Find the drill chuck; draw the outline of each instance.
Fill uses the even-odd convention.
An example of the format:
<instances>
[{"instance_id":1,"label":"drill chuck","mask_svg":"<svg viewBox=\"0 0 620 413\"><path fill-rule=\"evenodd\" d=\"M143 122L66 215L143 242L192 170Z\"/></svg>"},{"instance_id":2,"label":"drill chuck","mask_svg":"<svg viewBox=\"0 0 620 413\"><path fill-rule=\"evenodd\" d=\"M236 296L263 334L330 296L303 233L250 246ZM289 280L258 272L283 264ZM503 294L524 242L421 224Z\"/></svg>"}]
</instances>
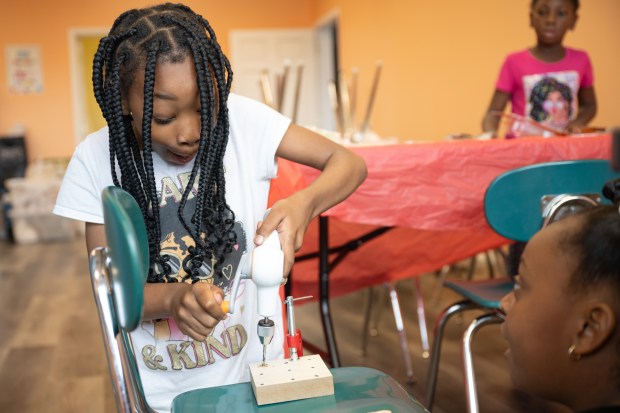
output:
<instances>
[{"instance_id":1,"label":"drill chuck","mask_svg":"<svg viewBox=\"0 0 620 413\"><path fill-rule=\"evenodd\" d=\"M275 325L273 321L268 318L264 318L259 321L257 327L257 333L259 338L262 345L265 346L271 343L273 337L275 332Z\"/></svg>"}]
</instances>

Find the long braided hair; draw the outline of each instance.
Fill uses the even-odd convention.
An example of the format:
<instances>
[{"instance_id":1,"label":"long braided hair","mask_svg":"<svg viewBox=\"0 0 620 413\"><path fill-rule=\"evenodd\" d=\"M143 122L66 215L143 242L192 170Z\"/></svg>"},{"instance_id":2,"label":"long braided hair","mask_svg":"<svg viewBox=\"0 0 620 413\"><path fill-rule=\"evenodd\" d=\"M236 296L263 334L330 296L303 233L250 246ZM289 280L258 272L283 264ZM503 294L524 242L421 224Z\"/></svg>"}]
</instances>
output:
<instances>
[{"instance_id":1,"label":"long braided hair","mask_svg":"<svg viewBox=\"0 0 620 413\"><path fill-rule=\"evenodd\" d=\"M158 197L153 167L151 129L156 63L180 63L193 58L199 88L201 125L199 146L189 180L183 192L178 211L179 220L194 241L182 263L186 274L183 281L189 279L193 282L199 281L199 268L205 263L215 262L214 273L220 276L225 255L231 251L236 242L236 236L233 230L234 214L226 202L223 160L229 133L227 102L232 80L231 64L221 50L213 30L206 20L184 5L167 3L147 8L130 10L117 17L108 35L101 40L93 62L93 78L94 94L109 128L111 172L114 184L128 191L137 201L145 218L149 244L150 266L147 282L177 282L168 261L170 257L161 253L161 228ZM122 98L129 90L139 70L144 70L144 113L142 121L142 141L138 142L134 133L131 115L123 115ZM197 187L196 206L190 221L183 216L188 197Z\"/></svg>"}]
</instances>

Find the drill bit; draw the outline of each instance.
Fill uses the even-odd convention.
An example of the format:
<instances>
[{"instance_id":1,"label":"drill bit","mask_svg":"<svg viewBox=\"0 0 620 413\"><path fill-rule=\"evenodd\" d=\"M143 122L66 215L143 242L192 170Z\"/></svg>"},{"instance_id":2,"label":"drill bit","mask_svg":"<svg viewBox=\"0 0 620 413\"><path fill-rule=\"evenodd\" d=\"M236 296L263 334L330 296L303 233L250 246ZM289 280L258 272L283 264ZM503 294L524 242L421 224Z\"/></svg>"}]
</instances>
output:
<instances>
[{"instance_id":1,"label":"drill bit","mask_svg":"<svg viewBox=\"0 0 620 413\"><path fill-rule=\"evenodd\" d=\"M267 347L271 342L274 334L275 328L275 323L267 317L266 317L258 322L257 329L257 333L260 341L263 346L263 361L261 366L266 366L266 355Z\"/></svg>"},{"instance_id":2,"label":"drill bit","mask_svg":"<svg viewBox=\"0 0 620 413\"><path fill-rule=\"evenodd\" d=\"M266 361L266 355L267 345L263 345L263 354L261 367L265 367L267 366Z\"/></svg>"}]
</instances>

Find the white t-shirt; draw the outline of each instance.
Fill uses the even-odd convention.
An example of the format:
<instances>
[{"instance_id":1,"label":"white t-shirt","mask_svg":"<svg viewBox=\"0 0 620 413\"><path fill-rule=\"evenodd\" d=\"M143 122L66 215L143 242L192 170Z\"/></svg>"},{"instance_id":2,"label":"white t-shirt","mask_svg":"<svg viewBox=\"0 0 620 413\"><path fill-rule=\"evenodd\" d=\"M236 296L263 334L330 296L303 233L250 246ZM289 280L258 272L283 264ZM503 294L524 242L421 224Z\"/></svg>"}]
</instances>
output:
<instances>
[{"instance_id":1,"label":"white t-shirt","mask_svg":"<svg viewBox=\"0 0 620 413\"><path fill-rule=\"evenodd\" d=\"M142 381L149 405L159 412L169 411L173 398L180 393L194 389L249 381L248 364L262 361L262 347L256 333L256 326L260 318L256 311L256 292L253 282L241 281L234 313L218 324L205 342L196 342L180 332L172 318L152 321L144 321L131 335ZM230 125L230 134L224 158L227 202L235 214L235 230L238 242L233 252L227 256L223 266L223 276L210 276L211 269L205 263L203 273L228 294L242 255L251 252L256 225L262 218L266 208L270 182L277 172L275 153L291 121L267 106L247 98L231 94L228 101ZM54 210L55 214L87 222L103 223L101 192L106 186L113 185L110 169L108 131L107 127L90 135L77 147L66 172ZM179 270L189 237L177 218L178 203L191 172L192 162L182 166L168 164L153 152L153 161L158 194L160 201L160 221L162 225L162 252L169 255L173 271ZM270 359L283 358L283 334L281 308L278 304L275 318L276 333L268 349ZM194 204L190 198L185 209L186 216L191 216Z\"/></svg>"}]
</instances>

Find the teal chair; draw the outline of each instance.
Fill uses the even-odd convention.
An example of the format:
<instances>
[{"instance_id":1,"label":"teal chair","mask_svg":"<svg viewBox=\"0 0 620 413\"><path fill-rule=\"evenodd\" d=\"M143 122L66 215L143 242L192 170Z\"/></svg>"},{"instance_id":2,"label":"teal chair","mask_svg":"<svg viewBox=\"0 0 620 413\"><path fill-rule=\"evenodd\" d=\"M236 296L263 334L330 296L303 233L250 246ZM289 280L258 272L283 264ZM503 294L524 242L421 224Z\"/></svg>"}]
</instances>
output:
<instances>
[{"instance_id":1,"label":"teal chair","mask_svg":"<svg viewBox=\"0 0 620 413\"><path fill-rule=\"evenodd\" d=\"M602 202L601 191L606 181L618 178L620 174L613 172L608 161L600 160L576 160L531 165L506 172L494 179L486 190L484 201L485 216L491 228L503 237L516 241L526 242L542 227L566 215L575 213L586 208L592 208ZM471 348L474 335L482 326L500 323L504 320L500 307L500 299L513 289L514 281L508 277L487 280L466 280L445 282L444 286L453 290L465 298L447 308L437 318L434 330L434 338L428 375L426 405L431 410L434 403L443 333L447 322L452 316L467 310L485 310L484 314L474 319L465 330L462 339L462 357L468 413L475 413L479 411Z\"/></svg>"},{"instance_id":2,"label":"teal chair","mask_svg":"<svg viewBox=\"0 0 620 413\"><path fill-rule=\"evenodd\" d=\"M129 335L139 325L143 310L143 291L149 266L148 243L144 221L138 204L127 192L117 187L106 187L102 193L106 237L108 247L93 249L90 258L91 278L118 411L124 413L153 413L145 398ZM361 367L331 368L334 381L334 395L261 406L257 406L250 382L195 390L180 394L173 401L172 412L178 413L209 412L319 412L324 411L357 412L388 410L392 412L429 412L391 377L377 370Z\"/></svg>"},{"instance_id":3,"label":"teal chair","mask_svg":"<svg viewBox=\"0 0 620 413\"><path fill-rule=\"evenodd\" d=\"M108 246L95 248L90 255L90 267L91 281L99 318L118 412L154 412L148 405L145 399L128 332L137 328L143 313L143 292L149 266L148 243L143 215L136 201L125 191L117 187L108 187L103 190L102 197L106 238Z\"/></svg>"}]
</instances>

